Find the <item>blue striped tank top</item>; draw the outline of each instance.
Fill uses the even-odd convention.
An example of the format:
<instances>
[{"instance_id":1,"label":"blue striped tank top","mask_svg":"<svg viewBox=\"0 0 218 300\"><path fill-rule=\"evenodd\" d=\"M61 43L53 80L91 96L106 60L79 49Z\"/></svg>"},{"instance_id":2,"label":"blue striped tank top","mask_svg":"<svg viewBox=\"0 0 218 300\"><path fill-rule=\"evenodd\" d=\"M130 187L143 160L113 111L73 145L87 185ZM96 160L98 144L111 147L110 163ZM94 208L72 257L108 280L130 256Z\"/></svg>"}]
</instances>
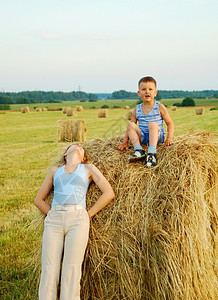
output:
<instances>
[{"instance_id":1,"label":"blue striped tank top","mask_svg":"<svg viewBox=\"0 0 218 300\"><path fill-rule=\"evenodd\" d=\"M143 103L137 105L136 108L136 118L138 121L139 129L144 133L149 133L148 124L151 122L155 122L158 124L160 132L164 132L163 123L163 119L161 115L159 110L159 106L160 102L157 101L156 100L152 109L149 113L145 114L143 113L142 109L142 105Z\"/></svg>"},{"instance_id":2,"label":"blue striped tank top","mask_svg":"<svg viewBox=\"0 0 218 300\"><path fill-rule=\"evenodd\" d=\"M89 181L87 173L85 169L84 164L78 164L77 169L71 174L66 174L64 171L64 165L59 168L58 169L54 175L53 182L54 190L54 194L52 204L52 206L56 205L65 204L74 204L81 205L85 207L86 207L86 194L88 189L89 183Z\"/></svg>"}]
</instances>

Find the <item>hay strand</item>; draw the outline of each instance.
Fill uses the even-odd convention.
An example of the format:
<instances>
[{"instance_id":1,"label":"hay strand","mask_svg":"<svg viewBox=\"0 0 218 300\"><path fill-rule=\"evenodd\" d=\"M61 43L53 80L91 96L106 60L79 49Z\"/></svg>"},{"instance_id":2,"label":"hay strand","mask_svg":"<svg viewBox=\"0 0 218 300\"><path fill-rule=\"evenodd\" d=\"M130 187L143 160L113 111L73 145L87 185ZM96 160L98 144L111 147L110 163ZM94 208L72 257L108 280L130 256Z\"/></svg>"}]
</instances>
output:
<instances>
[{"instance_id":1,"label":"hay strand","mask_svg":"<svg viewBox=\"0 0 218 300\"><path fill-rule=\"evenodd\" d=\"M113 202L99 213L91 222L90 238L83 266L82 289L82 300L97 299L118 300L122 299L139 300L194 300L217 299L217 282L215 264L215 241L217 226L216 198L217 192L217 168L218 164L217 145L213 139L206 133L196 133L179 136L175 138L174 145L169 147L158 146L158 165L151 169L145 168L142 162L128 164L127 160L133 149L123 152L117 151L116 146L122 139L114 137L110 140L95 139L84 144L89 156L90 162L94 163L111 183L115 192L116 198ZM87 206L89 207L96 201L100 194L96 185L91 184L87 196ZM34 265L37 281L40 267L40 244L34 260ZM43 226L42 218L38 215L35 219L34 231Z\"/></svg>"}]
</instances>

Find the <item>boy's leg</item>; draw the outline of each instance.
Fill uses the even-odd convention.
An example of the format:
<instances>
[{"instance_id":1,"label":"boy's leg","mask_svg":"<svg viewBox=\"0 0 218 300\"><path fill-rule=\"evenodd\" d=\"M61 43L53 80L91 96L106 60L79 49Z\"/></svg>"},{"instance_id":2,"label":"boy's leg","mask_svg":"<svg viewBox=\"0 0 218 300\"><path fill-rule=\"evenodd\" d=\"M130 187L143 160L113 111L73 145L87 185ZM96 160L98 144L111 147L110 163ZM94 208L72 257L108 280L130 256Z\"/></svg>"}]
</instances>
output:
<instances>
[{"instance_id":1,"label":"boy's leg","mask_svg":"<svg viewBox=\"0 0 218 300\"><path fill-rule=\"evenodd\" d=\"M139 128L134 122L130 122L127 127L127 131L129 138L131 142L134 147L134 153L129 158L129 162L130 162L141 159L145 157L145 152L142 147L140 143L141 137L141 132Z\"/></svg>"},{"instance_id":2,"label":"boy's leg","mask_svg":"<svg viewBox=\"0 0 218 300\"><path fill-rule=\"evenodd\" d=\"M157 123L153 122L151 122L148 127L149 129L149 146L154 146L156 148L158 142L159 134L159 127ZM148 152L149 154L149 151Z\"/></svg>"},{"instance_id":3,"label":"boy's leg","mask_svg":"<svg viewBox=\"0 0 218 300\"><path fill-rule=\"evenodd\" d=\"M129 138L131 142L134 147L138 145L140 145L141 135L140 129L139 128L134 122L130 122L127 126L127 131Z\"/></svg>"},{"instance_id":4,"label":"boy's leg","mask_svg":"<svg viewBox=\"0 0 218 300\"><path fill-rule=\"evenodd\" d=\"M147 159L145 165L148 167L157 165L156 164L156 147L158 142L159 136L159 127L157 123L153 122L151 122L148 127L149 129L149 143Z\"/></svg>"},{"instance_id":5,"label":"boy's leg","mask_svg":"<svg viewBox=\"0 0 218 300\"><path fill-rule=\"evenodd\" d=\"M39 300L56 300L57 296L57 288L59 281L60 267L63 248L63 239L64 241L62 218L60 212L56 212L50 211L46 217L44 221L44 229L42 245L42 268L39 289Z\"/></svg>"}]
</instances>

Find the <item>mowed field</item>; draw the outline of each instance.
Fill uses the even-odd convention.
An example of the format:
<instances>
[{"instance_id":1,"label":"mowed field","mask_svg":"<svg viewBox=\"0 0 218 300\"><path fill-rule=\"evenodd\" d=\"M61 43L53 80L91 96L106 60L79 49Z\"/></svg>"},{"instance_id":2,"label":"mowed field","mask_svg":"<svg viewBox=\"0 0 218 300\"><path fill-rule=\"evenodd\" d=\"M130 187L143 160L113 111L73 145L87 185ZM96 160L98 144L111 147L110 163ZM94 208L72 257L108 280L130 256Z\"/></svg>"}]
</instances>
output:
<instances>
[{"instance_id":1,"label":"mowed field","mask_svg":"<svg viewBox=\"0 0 218 300\"><path fill-rule=\"evenodd\" d=\"M72 118L65 115L60 111L35 112L33 110L28 113L24 114L19 111L20 107L25 105L11 106L14 111L8 111L4 113L0 113L0 155L1 164L0 177L0 212L1 222L0 269L0 297L2 300L23 299L37 299L37 288L31 285L30 279L31 269L28 268L29 260L33 259L32 254L35 245L41 242L41 232L28 231L28 228L34 216L36 209L33 204L34 199L39 188L50 167L56 163L61 154L68 144L57 142L58 120L64 120ZM87 127L87 140L98 138L109 138L115 135L124 135L128 121L124 118L127 112L124 108L111 108L115 106L135 106L137 100L115 101L111 101L107 102L102 100L95 103L89 103L70 102L71 106L82 105L85 109L72 119L84 119ZM217 101L214 100L206 103L196 101L197 105L202 106L206 104L203 115L195 115L195 107L185 108L179 108L175 111L171 111L170 106L174 103L180 101L174 99L167 102L169 112L175 124L175 136L180 135L191 131L218 132L218 110L209 111L211 106L217 106ZM109 104L108 118L97 118L98 107L104 104ZM44 107L49 104L33 104L32 106ZM48 106L58 107L62 107L62 104L51 104ZM88 108L88 104L92 107L94 106L97 108ZM68 106L69 102L63 105Z\"/></svg>"}]
</instances>

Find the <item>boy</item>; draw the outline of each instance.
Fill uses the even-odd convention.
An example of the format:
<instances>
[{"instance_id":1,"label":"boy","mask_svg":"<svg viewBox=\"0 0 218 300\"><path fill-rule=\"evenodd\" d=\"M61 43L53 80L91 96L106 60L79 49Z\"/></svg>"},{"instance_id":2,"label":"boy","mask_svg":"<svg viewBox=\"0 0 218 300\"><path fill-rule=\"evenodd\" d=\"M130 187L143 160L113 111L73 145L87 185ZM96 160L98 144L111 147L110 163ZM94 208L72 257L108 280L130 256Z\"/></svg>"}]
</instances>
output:
<instances>
[{"instance_id":1,"label":"boy","mask_svg":"<svg viewBox=\"0 0 218 300\"><path fill-rule=\"evenodd\" d=\"M141 143L149 146L148 151L147 158L144 164L148 167L156 165L157 152L156 150L157 144L166 142L165 143L166 146L173 144L173 140L174 124L166 108L163 104L159 102L154 99L157 94L156 86L156 82L154 78L148 76L140 79L138 85L138 90L137 95L141 98L143 102L137 105L133 112L131 122L127 125L127 129L123 143L122 143L117 146L119 150L123 150L128 148L128 138L134 147L134 152L129 158L129 162L141 159L146 157L146 154L141 145ZM165 141L165 135L163 125L163 119L167 126L167 136ZM137 121L139 126L136 125Z\"/></svg>"}]
</instances>

